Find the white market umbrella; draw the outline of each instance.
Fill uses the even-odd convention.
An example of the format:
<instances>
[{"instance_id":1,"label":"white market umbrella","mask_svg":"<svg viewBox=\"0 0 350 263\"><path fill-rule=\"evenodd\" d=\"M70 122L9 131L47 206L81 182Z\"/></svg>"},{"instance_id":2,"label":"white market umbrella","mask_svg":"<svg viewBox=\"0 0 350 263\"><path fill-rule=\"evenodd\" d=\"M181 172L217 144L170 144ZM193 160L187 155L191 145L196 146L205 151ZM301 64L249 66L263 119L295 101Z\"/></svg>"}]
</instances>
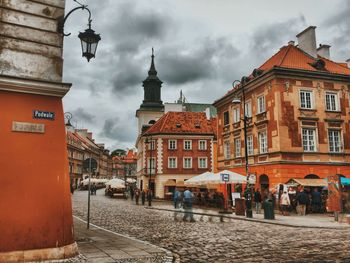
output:
<instances>
[{"instance_id":1,"label":"white market umbrella","mask_svg":"<svg viewBox=\"0 0 350 263\"><path fill-rule=\"evenodd\" d=\"M246 183L246 176L244 176L235 172L233 172L228 170L224 170L214 174L216 175L220 178L217 178L223 183L221 179L221 174L229 174L229 181L226 183Z\"/></svg>"},{"instance_id":2,"label":"white market umbrella","mask_svg":"<svg viewBox=\"0 0 350 263\"><path fill-rule=\"evenodd\" d=\"M111 188L125 188L125 184L124 180L118 179L119 178L116 178L112 179L107 182L106 183L106 187L111 186Z\"/></svg>"},{"instance_id":3,"label":"white market umbrella","mask_svg":"<svg viewBox=\"0 0 350 263\"><path fill-rule=\"evenodd\" d=\"M246 181L246 177L237 173L228 170L224 170L217 173L206 172L197 176L192 177L192 178L185 181L185 185L194 185L215 184L223 184L224 182L223 180L222 182L221 174L229 174L229 181L226 183L245 183Z\"/></svg>"},{"instance_id":4,"label":"white market umbrella","mask_svg":"<svg viewBox=\"0 0 350 263\"><path fill-rule=\"evenodd\" d=\"M193 177L189 179L184 182L185 185L191 185L195 186L202 185L206 184L211 183L211 179L215 174L210 172L206 172L199 175Z\"/></svg>"}]
</instances>

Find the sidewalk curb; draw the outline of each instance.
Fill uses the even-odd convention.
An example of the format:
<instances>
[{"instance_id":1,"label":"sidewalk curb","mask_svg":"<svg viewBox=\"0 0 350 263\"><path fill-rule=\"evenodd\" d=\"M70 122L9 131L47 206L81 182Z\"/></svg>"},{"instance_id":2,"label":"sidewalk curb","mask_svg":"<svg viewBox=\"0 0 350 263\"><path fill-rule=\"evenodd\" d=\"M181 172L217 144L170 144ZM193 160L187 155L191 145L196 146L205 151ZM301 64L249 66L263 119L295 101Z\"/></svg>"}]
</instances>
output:
<instances>
[{"instance_id":1,"label":"sidewalk curb","mask_svg":"<svg viewBox=\"0 0 350 263\"><path fill-rule=\"evenodd\" d=\"M174 257L172 252L171 251L161 247L157 246L146 241L141 240L130 236L118 233L115 232L104 228L91 223L90 224L90 225L96 228L113 234L119 236L133 240L150 246L158 249L164 252L165 252L166 256L164 263L173 263L174 261ZM73 217L82 222L86 223L88 222L84 220L77 216L73 215ZM78 247L79 249L79 246Z\"/></svg>"},{"instance_id":2,"label":"sidewalk curb","mask_svg":"<svg viewBox=\"0 0 350 263\"><path fill-rule=\"evenodd\" d=\"M276 225L295 228L305 228L320 229L341 230L348 229L348 227L346 226L324 227L326 226L311 226L295 225L278 222L274 221L270 221L263 219L258 219L242 217L235 217L222 214L212 214L208 213L196 212L194 210L193 214L215 217L221 218L225 218L237 220L247 221L261 223L265 224ZM145 207L145 209L151 209L156 210L174 212L183 213L186 211L182 210L178 210L162 208L149 207Z\"/></svg>"}]
</instances>

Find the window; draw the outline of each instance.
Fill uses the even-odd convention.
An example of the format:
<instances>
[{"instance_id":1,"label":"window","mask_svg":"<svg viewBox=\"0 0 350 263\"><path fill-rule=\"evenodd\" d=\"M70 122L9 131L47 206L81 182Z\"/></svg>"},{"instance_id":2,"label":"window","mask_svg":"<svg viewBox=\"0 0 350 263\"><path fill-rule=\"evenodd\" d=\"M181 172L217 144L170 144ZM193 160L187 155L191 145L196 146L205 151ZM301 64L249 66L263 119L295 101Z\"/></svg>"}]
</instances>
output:
<instances>
[{"instance_id":1,"label":"window","mask_svg":"<svg viewBox=\"0 0 350 263\"><path fill-rule=\"evenodd\" d=\"M198 162L199 169L200 168L207 168L207 157L199 157Z\"/></svg>"},{"instance_id":2,"label":"window","mask_svg":"<svg viewBox=\"0 0 350 263\"><path fill-rule=\"evenodd\" d=\"M177 168L177 158L175 157L169 157L168 160L168 168Z\"/></svg>"},{"instance_id":3,"label":"window","mask_svg":"<svg viewBox=\"0 0 350 263\"><path fill-rule=\"evenodd\" d=\"M148 144L148 149L151 150L155 150L155 140L151 140Z\"/></svg>"},{"instance_id":4,"label":"window","mask_svg":"<svg viewBox=\"0 0 350 263\"><path fill-rule=\"evenodd\" d=\"M251 116L252 118L252 105L250 100L246 102L245 105L245 116L250 118Z\"/></svg>"},{"instance_id":5,"label":"window","mask_svg":"<svg viewBox=\"0 0 350 263\"><path fill-rule=\"evenodd\" d=\"M341 135L339 130L330 130L328 131L329 147L329 151L334 153L341 152L342 150Z\"/></svg>"},{"instance_id":6,"label":"window","mask_svg":"<svg viewBox=\"0 0 350 263\"><path fill-rule=\"evenodd\" d=\"M303 147L304 151L309 152L315 152L316 150L316 146L315 148L316 142L315 133L315 129L311 129L303 128L302 131L302 137Z\"/></svg>"},{"instance_id":7,"label":"window","mask_svg":"<svg viewBox=\"0 0 350 263\"><path fill-rule=\"evenodd\" d=\"M313 93L314 92L310 91L301 90L300 93L300 107L304 109L313 109Z\"/></svg>"},{"instance_id":8,"label":"window","mask_svg":"<svg viewBox=\"0 0 350 263\"><path fill-rule=\"evenodd\" d=\"M207 148L207 141L205 140L199 140L199 150L206 150Z\"/></svg>"},{"instance_id":9,"label":"window","mask_svg":"<svg viewBox=\"0 0 350 263\"><path fill-rule=\"evenodd\" d=\"M184 160L183 168L188 168L186 169L191 168L192 168L192 158L190 157L185 157Z\"/></svg>"},{"instance_id":10,"label":"window","mask_svg":"<svg viewBox=\"0 0 350 263\"><path fill-rule=\"evenodd\" d=\"M267 132L265 131L263 131L258 133L259 143L259 153L267 153L268 150L267 145Z\"/></svg>"},{"instance_id":11,"label":"window","mask_svg":"<svg viewBox=\"0 0 350 263\"><path fill-rule=\"evenodd\" d=\"M155 159L153 156L152 158L148 158L148 168L147 170L148 174L155 174L155 170L156 166Z\"/></svg>"},{"instance_id":12,"label":"window","mask_svg":"<svg viewBox=\"0 0 350 263\"><path fill-rule=\"evenodd\" d=\"M240 138L236 138L235 141L235 157L240 157L241 155L241 142Z\"/></svg>"},{"instance_id":13,"label":"window","mask_svg":"<svg viewBox=\"0 0 350 263\"><path fill-rule=\"evenodd\" d=\"M224 125L228 125L229 123L229 112L227 111L225 112L224 113L224 117L223 115L224 119Z\"/></svg>"},{"instance_id":14,"label":"window","mask_svg":"<svg viewBox=\"0 0 350 263\"><path fill-rule=\"evenodd\" d=\"M184 150L191 150L192 148L192 141L190 140L185 140L184 143Z\"/></svg>"},{"instance_id":15,"label":"window","mask_svg":"<svg viewBox=\"0 0 350 263\"><path fill-rule=\"evenodd\" d=\"M236 123L240 122L240 109L239 107L235 107L233 110L233 122Z\"/></svg>"},{"instance_id":16,"label":"window","mask_svg":"<svg viewBox=\"0 0 350 263\"><path fill-rule=\"evenodd\" d=\"M230 157L230 143L229 141L225 141L224 144L224 155L225 159L229 159Z\"/></svg>"},{"instance_id":17,"label":"window","mask_svg":"<svg viewBox=\"0 0 350 263\"><path fill-rule=\"evenodd\" d=\"M247 149L248 155L252 155L254 154L253 141L253 137L254 136L250 135L248 136L247 137Z\"/></svg>"},{"instance_id":18,"label":"window","mask_svg":"<svg viewBox=\"0 0 350 263\"><path fill-rule=\"evenodd\" d=\"M338 111L339 107L337 106L339 105L338 100L338 94L336 93L326 92L326 110L329 111Z\"/></svg>"},{"instance_id":19,"label":"window","mask_svg":"<svg viewBox=\"0 0 350 263\"><path fill-rule=\"evenodd\" d=\"M171 150L175 150L177 147L177 141L175 140L169 140L168 145L168 149Z\"/></svg>"},{"instance_id":20,"label":"window","mask_svg":"<svg viewBox=\"0 0 350 263\"><path fill-rule=\"evenodd\" d=\"M263 94L261 97L260 95L257 99L258 105L258 112L257 112L258 114L261 113L265 112L265 97Z\"/></svg>"}]
</instances>

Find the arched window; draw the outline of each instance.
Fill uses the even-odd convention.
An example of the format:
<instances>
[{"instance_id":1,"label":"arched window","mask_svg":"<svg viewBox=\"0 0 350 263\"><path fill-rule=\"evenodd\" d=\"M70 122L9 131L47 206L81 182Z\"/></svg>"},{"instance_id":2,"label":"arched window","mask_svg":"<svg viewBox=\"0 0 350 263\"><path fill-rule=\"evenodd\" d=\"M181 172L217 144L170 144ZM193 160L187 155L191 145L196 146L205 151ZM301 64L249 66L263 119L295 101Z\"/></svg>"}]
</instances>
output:
<instances>
[{"instance_id":1,"label":"arched window","mask_svg":"<svg viewBox=\"0 0 350 263\"><path fill-rule=\"evenodd\" d=\"M305 176L304 179L319 179L320 177L314 174L309 174Z\"/></svg>"}]
</instances>

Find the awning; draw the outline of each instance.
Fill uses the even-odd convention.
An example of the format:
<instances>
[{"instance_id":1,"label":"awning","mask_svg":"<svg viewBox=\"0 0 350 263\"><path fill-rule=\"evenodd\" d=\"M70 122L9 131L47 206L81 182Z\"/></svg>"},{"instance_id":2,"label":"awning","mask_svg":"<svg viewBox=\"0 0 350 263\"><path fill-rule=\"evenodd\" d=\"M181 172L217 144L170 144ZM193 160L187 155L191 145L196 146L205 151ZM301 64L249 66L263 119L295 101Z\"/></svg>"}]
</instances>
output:
<instances>
[{"instance_id":1,"label":"awning","mask_svg":"<svg viewBox=\"0 0 350 263\"><path fill-rule=\"evenodd\" d=\"M177 181L176 183L176 187L185 187L185 185L184 181Z\"/></svg>"},{"instance_id":2,"label":"awning","mask_svg":"<svg viewBox=\"0 0 350 263\"><path fill-rule=\"evenodd\" d=\"M213 184L221 184L225 183L222 181L221 174L229 174L229 179L227 183L245 183L246 181L246 177L237 173L231 171L225 170L217 173L206 172L197 176L195 176L185 182L186 185L196 186L200 185Z\"/></svg>"},{"instance_id":3,"label":"awning","mask_svg":"<svg viewBox=\"0 0 350 263\"><path fill-rule=\"evenodd\" d=\"M171 179L167 180L164 184L164 186L176 186L176 183L174 179Z\"/></svg>"},{"instance_id":4,"label":"awning","mask_svg":"<svg viewBox=\"0 0 350 263\"><path fill-rule=\"evenodd\" d=\"M341 177L340 180L341 180L341 184L345 186L350 186L350 178Z\"/></svg>"},{"instance_id":5,"label":"awning","mask_svg":"<svg viewBox=\"0 0 350 263\"><path fill-rule=\"evenodd\" d=\"M324 179L290 179L287 183L287 185L299 185L309 187L323 187L328 185L327 181Z\"/></svg>"}]
</instances>

